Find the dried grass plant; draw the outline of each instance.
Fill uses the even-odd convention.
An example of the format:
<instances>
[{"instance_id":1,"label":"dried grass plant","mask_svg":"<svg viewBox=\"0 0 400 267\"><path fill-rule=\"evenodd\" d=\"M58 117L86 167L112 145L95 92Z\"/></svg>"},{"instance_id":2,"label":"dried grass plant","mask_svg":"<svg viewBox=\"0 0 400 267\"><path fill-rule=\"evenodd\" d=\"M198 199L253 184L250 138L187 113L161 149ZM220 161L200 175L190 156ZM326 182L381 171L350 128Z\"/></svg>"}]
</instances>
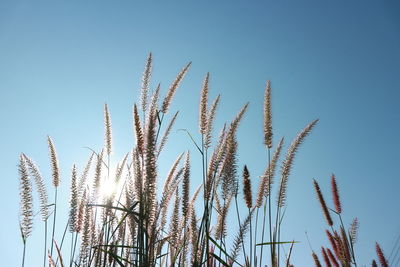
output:
<instances>
[{"instance_id":1,"label":"dried grass plant","mask_svg":"<svg viewBox=\"0 0 400 267\"><path fill-rule=\"evenodd\" d=\"M151 91L153 57L150 53L145 64L140 91L139 103L133 104L133 126L136 143L115 168L111 164L113 145L111 114L108 104L104 104L104 146L97 151L93 150L79 173L77 165L73 164L70 180L69 216L66 229L71 233L70 237L65 232L61 240L55 240L55 231L62 229L56 225L57 207L57 191L61 183L58 157L53 140L47 136L55 200L49 203L47 190L38 166L23 153L19 160L20 193L21 199L20 226L24 247L22 266L26 263L25 254L26 242L32 231L33 215L32 179L38 192L41 217L45 225L43 265L58 266L219 266L294 266L289 257L296 241L281 240L281 225L287 200L288 180L300 146L318 123L318 119L312 121L301 130L290 145L283 160L279 161L284 145L284 139L280 138L276 144L273 139L272 96L271 84L268 80L265 89L263 126L264 132L264 143L268 157L264 172L257 179L245 164L242 169L238 164L238 145L237 134L240 123L248 107L247 102L230 123L226 123L217 139L213 141L214 123L220 100L219 94L210 104L208 99L211 86L209 72L205 76L200 95L198 134L187 132L196 149L192 152L187 151L178 155L166 177L161 177L158 168L161 153L164 149L179 113L169 114L174 96L192 63L186 64L169 87L164 98L160 100L161 90L160 84ZM316 179L314 185L325 217L330 228L327 232L332 248L322 247L323 260L327 266L356 266L354 245L357 239L358 219L354 220L348 232L344 227L341 216L342 210L336 178L332 175L332 188L335 210L329 210ZM276 202L271 196L277 168L281 164ZM238 231L234 236L227 225L227 218L236 217ZM382 266L388 266L381 247L376 243L378 258ZM335 213L340 218L340 228L335 230L331 212ZM48 238L47 220L52 214L53 218L51 238ZM311 252L316 266L322 266L317 253ZM192 153L198 153L201 157L201 162L194 162L191 158ZM192 173L192 164L198 164L201 168L201 173ZM283 255L280 251L284 245L290 246L289 255ZM112 184L116 188L105 195L102 189ZM202 177L200 185L195 183L193 176ZM240 214L239 205L245 206L246 214ZM159 183L163 183L162 191L157 195ZM169 123L164 127L164 118L170 117ZM197 188L190 197L192 185ZM253 194L253 187L258 188L257 193ZM243 199L237 197L243 191ZM51 242L49 251L46 245Z\"/></svg>"}]
</instances>

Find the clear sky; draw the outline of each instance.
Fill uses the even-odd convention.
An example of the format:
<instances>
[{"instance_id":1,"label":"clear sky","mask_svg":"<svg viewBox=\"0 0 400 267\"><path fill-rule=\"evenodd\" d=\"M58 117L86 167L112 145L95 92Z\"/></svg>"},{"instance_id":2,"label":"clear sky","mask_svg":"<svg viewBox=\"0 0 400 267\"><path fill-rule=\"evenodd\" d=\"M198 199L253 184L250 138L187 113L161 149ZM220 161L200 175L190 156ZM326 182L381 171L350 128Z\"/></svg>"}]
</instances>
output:
<instances>
[{"instance_id":1,"label":"clear sky","mask_svg":"<svg viewBox=\"0 0 400 267\"><path fill-rule=\"evenodd\" d=\"M220 129L224 121L231 120L245 102L250 101L250 107L239 129L239 167L248 164L254 182L266 165L266 153L262 143L262 104L266 79L271 79L273 94L273 122L275 142L283 135L289 142L304 125L318 117L320 122L301 148L289 179L288 206L283 227L283 238L301 241L294 247L293 260L296 266L310 266L312 260L304 232L307 231L313 248L317 250L327 242L324 230L326 226L312 187L312 178L317 179L330 203L329 180L331 173L336 174L341 191L346 225L355 217L359 217L360 229L356 252L359 263L369 264L374 252L374 241L379 241L388 257L400 232L399 193L400 101L400 5L394 1L379 0L373 1L157 1L13 1L0 1L0 83L1 159L0 200L3 217L0 229L0 244L1 266L15 266L23 251L18 226L19 197L17 167L19 153L24 152L36 160L50 187L46 134L51 135L56 143L62 169L61 201L67 205L70 169L74 162L81 168L89 153L85 145L98 149L103 145L103 103L108 102L112 118L115 142L115 161L119 160L133 145L131 110L133 102L137 100L141 74L149 51L154 54L154 77L152 85L161 82L163 93L178 71L190 60L193 64L174 100L172 110L181 112L175 129L186 128L196 135L200 86L207 71L211 74L211 97L223 96L215 128ZM169 145L161 159L160 172L164 174L178 153L190 149L195 153L193 146L182 132L173 131ZM28 244L29 266L40 266L42 249L34 251L41 243L42 225L36 223L34 233ZM198 157L194 156L192 165L199 165ZM200 181L196 175L192 184ZM59 226L64 224L61 216Z\"/></svg>"}]
</instances>

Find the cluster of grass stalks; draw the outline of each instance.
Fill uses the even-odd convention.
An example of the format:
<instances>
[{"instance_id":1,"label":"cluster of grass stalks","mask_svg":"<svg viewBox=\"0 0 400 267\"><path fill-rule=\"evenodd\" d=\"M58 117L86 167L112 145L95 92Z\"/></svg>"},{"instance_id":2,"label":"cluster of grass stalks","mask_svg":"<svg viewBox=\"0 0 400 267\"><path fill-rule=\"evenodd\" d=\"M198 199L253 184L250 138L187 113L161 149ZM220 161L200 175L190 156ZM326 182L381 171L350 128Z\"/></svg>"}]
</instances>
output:
<instances>
[{"instance_id":1,"label":"cluster of grass stalks","mask_svg":"<svg viewBox=\"0 0 400 267\"><path fill-rule=\"evenodd\" d=\"M201 162L192 163L189 151L179 154L163 182L162 191L157 193L160 177L157 168L159 156L163 150L179 113L169 115L170 107L175 93L190 67L190 62L182 69L168 89L161 103L159 85L152 91L150 87L153 60L151 53L146 62L142 80L140 102L133 105L133 125L137 143L115 167L110 165L113 150L111 118L108 106L104 105L105 142L102 151L93 151L80 173L74 164L71 171L69 211L69 218L65 228L56 226L57 208L57 190L60 185L60 171L54 142L48 137L54 192L54 201L50 204L44 181L36 164L26 154L21 154L19 162L21 205L20 228L24 246L22 261L24 267L26 243L32 231L33 213L32 180L38 193L40 205L40 212L44 225L43 254L43 266L233 266L293 266L290 257L295 241L281 240L281 227L286 205L288 181L297 151L304 140L310 133L319 120L312 121L301 130L292 142L282 160L280 160L284 143L283 137L277 143L273 139L270 81L266 84L264 104L264 143L268 159L265 170L259 178L252 175L247 166L239 167L237 163L237 130L249 104L244 105L231 122L225 124L218 137L214 137L213 125L220 100L220 95L210 102L208 98L209 88L209 73L205 77L200 96L199 119L199 135L187 133L195 147L194 153L200 153ZM349 232L345 231L341 219L340 231L327 230L335 255L330 249L322 250L327 266L349 266L356 263L353 248L358 222L354 221ZM191 179L191 164L200 164L202 181L196 185ZM226 223L230 211L237 219L238 233L230 233ZM333 227L333 222L317 183L314 183L329 225ZM336 214L341 218L340 202L335 181L334 188ZM272 187L275 182L276 169L281 162L281 170L274 197ZM62 240L54 240L55 230L64 231ZM377 246L379 258L383 267L385 262L382 250ZM288 254L281 253L282 246L291 247ZM240 214L239 205L245 205L246 214ZM321 266L317 255L313 253L317 266ZM235 236L230 244L226 243L230 236ZM53 221L51 229L48 229L48 220ZM239 198L240 187L243 192L243 199ZM257 190L252 189L256 183Z\"/></svg>"},{"instance_id":2,"label":"cluster of grass stalks","mask_svg":"<svg viewBox=\"0 0 400 267\"><path fill-rule=\"evenodd\" d=\"M339 194L339 191L336 178L334 174L331 175L331 189L334 206L334 209L328 208L318 183L315 179L313 182L317 197L322 209L323 214L330 229L326 229L326 232L331 248L321 247L321 254L326 266L330 267L332 266L337 267L342 266L344 267L357 266L357 263L355 251L355 246L357 239L359 224L358 218L354 218L348 229L345 228L342 216L342 206ZM387 260L378 242L375 243L377 256L382 267L388 267L389 265ZM322 266L317 254L313 250L312 256L317 267ZM378 267L376 260L372 260L372 267ZM337 220L330 214L332 213L337 216Z\"/></svg>"}]
</instances>

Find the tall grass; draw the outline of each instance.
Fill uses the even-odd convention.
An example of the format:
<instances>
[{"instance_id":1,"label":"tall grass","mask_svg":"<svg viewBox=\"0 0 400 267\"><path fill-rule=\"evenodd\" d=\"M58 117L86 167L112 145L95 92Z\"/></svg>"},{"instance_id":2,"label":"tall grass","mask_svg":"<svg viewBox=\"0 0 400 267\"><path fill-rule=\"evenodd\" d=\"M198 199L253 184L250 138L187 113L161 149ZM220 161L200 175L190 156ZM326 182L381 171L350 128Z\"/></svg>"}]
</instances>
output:
<instances>
[{"instance_id":1,"label":"tall grass","mask_svg":"<svg viewBox=\"0 0 400 267\"><path fill-rule=\"evenodd\" d=\"M150 90L153 60L151 53L146 60L140 92L140 103L133 104L133 125L136 141L135 145L116 166L111 166L113 146L111 115L108 105L104 104L104 147L99 151L93 151L80 173L74 163L71 174L68 222L61 239L57 239L55 233L65 228L57 226L57 194L60 183L60 169L54 142L49 136L48 141L54 191L54 202L49 205L47 192L39 169L25 153L20 156L19 169L21 184L21 213L20 226L24 247L22 266L26 263L25 254L26 242L32 231L32 193L31 178L33 178L39 195L41 217L44 223L44 266L233 266L293 266L290 257L295 241L281 239L282 223L287 202L287 190L290 173L300 146L318 123L318 119L312 121L301 130L290 145L282 161L279 179L275 177L284 144L284 138L274 143L271 95L271 82L267 82L264 101L264 141L268 162L260 179L255 179L248 167L238 166L238 150L237 131L248 106L246 102L231 122L225 124L218 137L214 137L214 121L220 100L219 95L209 104L210 74L206 73L200 94L199 121L199 135L185 131L197 149L179 154L163 182L158 171L159 157L163 150L179 113L169 114L175 93L190 67L191 63L185 65L168 89L164 98L160 99L161 90L159 84L154 91ZM326 219L330 228L327 232L332 248L322 248L322 254L327 266L357 266L354 247L358 226L358 220L354 220L349 231L345 230L342 219L339 192L334 175L332 178L335 210L329 210L318 184L314 179L314 185ZM231 233L226 221L233 211L237 221L238 233ZM195 175L203 177L199 185L192 180L191 164L199 165L202 171ZM336 213L340 220L339 230L335 230L330 212ZM385 267L385 257L378 243L376 247L380 263ZM279 180L276 198L271 197L275 179ZM190 154L197 153L201 156L201 162L192 162ZM317 253L311 252L316 266L322 266ZM52 214L53 220L50 236L47 227L47 221ZM291 249L286 256L281 252L282 245ZM240 214L240 205L245 206L246 214ZM243 199L239 199L239 187L243 188ZM164 184L162 190L157 194L160 183ZM190 197L192 185L197 188ZM253 193L255 184L258 188L257 193ZM230 237L235 237L229 245Z\"/></svg>"}]
</instances>

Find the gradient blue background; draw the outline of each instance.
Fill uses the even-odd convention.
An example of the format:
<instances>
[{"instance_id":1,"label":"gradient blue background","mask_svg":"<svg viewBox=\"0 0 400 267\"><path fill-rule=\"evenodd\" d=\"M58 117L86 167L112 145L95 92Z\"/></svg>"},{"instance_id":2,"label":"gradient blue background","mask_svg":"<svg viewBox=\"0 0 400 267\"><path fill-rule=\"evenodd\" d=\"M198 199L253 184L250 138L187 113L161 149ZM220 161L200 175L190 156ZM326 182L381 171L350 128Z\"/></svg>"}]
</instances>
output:
<instances>
[{"instance_id":1,"label":"gradient blue background","mask_svg":"<svg viewBox=\"0 0 400 267\"><path fill-rule=\"evenodd\" d=\"M2 215L0 231L1 266L18 266L23 251L18 226L19 197L17 167L19 153L24 152L35 159L50 185L46 135L51 135L56 143L63 172L60 202L67 206L70 168L74 162L81 168L89 153L85 146L100 149L103 143L103 103L108 102L111 111L115 142L115 162L133 146L131 110L133 102L137 100L141 74L148 51L154 53L154 71L153 88L160 80L163 93L183 65L191 60L193 64L174 100L171 111L181 110L175 129L186 128L197 136L198 103L201 84L207 70L211 73L211 96L222 95L222 103L215 127L220 130L224 121L231 120L245 102L250 101L250 106L239 130L239 166L249 165L254 187L266 164L266 153L262 143L262 104L266 79L271 79L273 93L274 139L285 136L287 144L304 125L313 119L320 118L320 122L301 148L289 181L287 210L283 228L283 239L301 241L294 248L293 261L296 266L310 266L312 261L304 232L308 232L314 250L328 244L324 232L326 226L312 187L312 178L317 178L330 204L329 177L333 171L337 176L344 207L344 218L347 226L356 215L360 221L359 241L355 248L359 264L369 264L374 254L374 241L379 240L388 258L400 232L399 193L399 171L400 29L399 5L392 1L163 1L146 3L134 1L0 1L0 102L1 186L0 199ZM193 165L200 166L193 146L183 133L174 131L165 152L161 157L160 172L164 174L178 153L191 148L194 155ZM28 266L40 266L42 258L42 224L36 223L33 235L28 241ZM192 184L200 183L200 175L194 175ZM65 217L59 216L59 226L64 227Z\"/></svg>"}]
</instances>

